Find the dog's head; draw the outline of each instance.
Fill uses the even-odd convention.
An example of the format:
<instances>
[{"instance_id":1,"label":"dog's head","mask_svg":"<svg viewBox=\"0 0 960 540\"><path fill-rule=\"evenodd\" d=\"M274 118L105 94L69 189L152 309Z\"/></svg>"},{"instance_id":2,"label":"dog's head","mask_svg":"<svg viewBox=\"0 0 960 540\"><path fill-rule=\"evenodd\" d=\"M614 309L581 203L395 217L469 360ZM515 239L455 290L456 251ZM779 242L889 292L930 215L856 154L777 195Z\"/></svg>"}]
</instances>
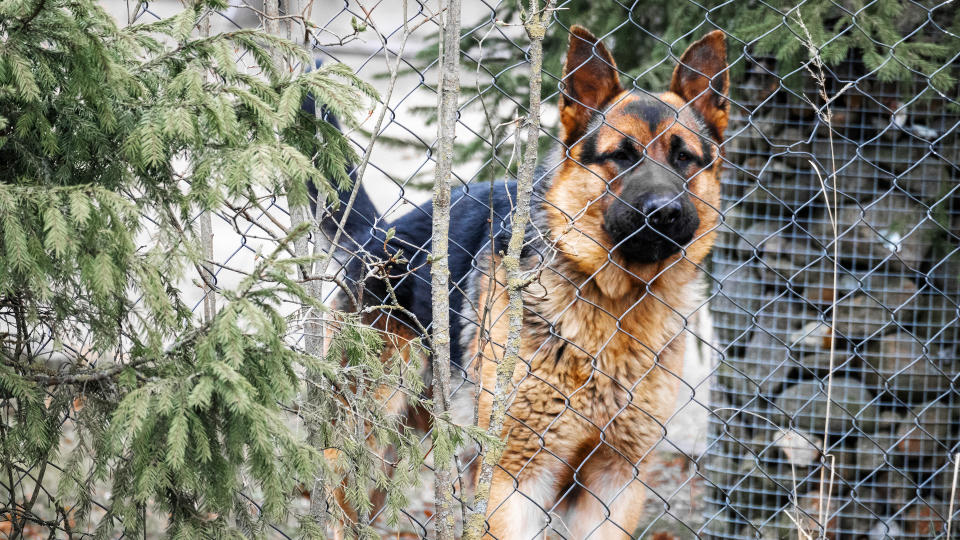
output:
<instances>
[{"instance_id":1,"label":"dog's head","mask_svg":"<svg viewBox=\"0 0 960 540\"><path fill-rule=\"evenodd\" d=\"M615 278L613 268L630 277L648 280L679 259L699 264L710 250L719 213L721 149L729 111L725 36L719 31L711 32L688 48L675 68L668 92L652 93L634 88L623 88L614 60L603 44L583 27L573 26L564 70L559 108L566 154L545 194L552 231L559 231L558 248L582 271L593 276L607 294L623 293L623 277Z\"/></svg>"}]
</instances>

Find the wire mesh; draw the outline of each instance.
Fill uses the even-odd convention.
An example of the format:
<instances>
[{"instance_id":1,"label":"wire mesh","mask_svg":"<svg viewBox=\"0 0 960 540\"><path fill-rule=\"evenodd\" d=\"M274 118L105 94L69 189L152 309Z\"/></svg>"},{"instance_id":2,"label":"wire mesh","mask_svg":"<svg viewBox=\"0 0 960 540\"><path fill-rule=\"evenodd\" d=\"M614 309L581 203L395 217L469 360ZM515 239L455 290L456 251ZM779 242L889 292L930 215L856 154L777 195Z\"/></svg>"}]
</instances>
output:
<instances>
[{"instance_id":1,"label":"wire mesh","mask_svg":"<svg viewBox=\"0 0 960 540\"><path fill-rule=\"evenodd\" d=\"M714 404L732 410L710 418L713 441L706 469L717 485L707 498L716 512L705 529L722 538L786 538L796 529L795 518L822 520L818 504L824 494L818 452L827 433L826 450L836 460L825 476L833 500L825 529L831 538L930 538L945 531L952 478L951 456L957 449L957 264L956 192L957 185L955 100L931 91L922 78L913 83L885 84L866 72L860 59L852 56L829 70L829 96L850 85L833 104L830 124L817 117L803 98L819 91L811 77L805 77L799 93L779 85L777 73L768 71L769 59L753 59L735 100L743 106L727 156L731 163L724 192L726 231L717 246L712 273L715 295L711 302L721 355ZM831 359L831 327L835 316L834 354ZM835 207L837 227L835 236L829 211Z\"/></svg>"},{"instance_id":2,"label":"wire mesh","mask_svg":"<svg viewBox=\"0 0 960 540\"><path fill-rule=\"evenodd\" d=\"M954 461L960 446L960 407L957 384L960 349L960 207L957 99L938 92L919 74L910 84L879 81L855 55L827 67L832 116L828 124L810 103L821 91L804 70L781 74L776 61L739 44L730 53L732 115L725 142L721 220L712 259L701 268L709 288L708 301L668 308L682 319L681 328L648 354L659 355L671 344L686 343L686 370L670 364L663 378L680 387L676 404L666 402L633 456L604 438L627 407L613 407L605 424L586 414L585 392L542 379L537 383L556 392L560 410L543 425L532 428L511 408L512 422L538 435L521 470L531 469L510 495L520 499L516 538L607 538L620 533L659 538L792 538L800 532L832 538L943 538L950 513ZM432 48L439 6L411 1L404 11L385 3L317 1L309 5L314 23L310 45L319 60L347 62L362 77L385 89L391 64L400 67L380 132L370 133L372 121L347 134L361 152L377 137L363 181L381 215L369 224L381 235L345 248L363 264L341 257L338 277L348 282L351 264L377 265L377 243L399 216L424 212L434 163L435 127L423 112L436 106L436 67ZM514 174L526 97L509 79L526 66L526 43L520 26L502 23L503 3L474 3L466 9L463 43L465 89L457 135L472 152L455 167L454 185L468 187L452 204L453 218L478 207L489 213L487 178ZM213 215L213 279L220 288L247 276L257 253L275 241L292 218L283 199L265 192L256 205L226 209ZM648 375L627 380L598 362L608 344L592 346L562 337L538 311L528 308L528 335L543 338L527 352L535 356L561 340L610 394L629 392ZM400 523L388 525L380 507L369 518L382 537L425 538L434 534L430 459ZM456 362L452 389L458 423L474 424L477 381L481 354L463 354ZM453 312L483 338L484 320L470 301L482 278L503 280L479 257L455 286ZM215 30L265 25L261 4L241 4L210 17ZM457 458L456 499L468 509L480 452L472 442ZM416 281L429 284L429 243L406 246L403 272L393 287ZM124 24L155 20L179 9L175 3L141 2L134 6L107 2ZM580 429L597 431L597 441L579 450L573 461L549 437L571 418ZM536 220L528 249L539 253L541 269L562 255ZM568 316L590 301L586 281L573 284L556 317ZM631 17L631 7L615 2L610 7L624 13L623 23L600 38L614 42L624 32L651 32ZM538 474L532 464L545 459L557 460L568 474L563 481ZM590 459L627 466L627 478L606 477L589 468ZM616 522L621 509L644 505L629 531ZM546 110L542 138L556 144L557 114ZM492 212L491 231L509 231L510 212ZM323 290L325 302L343 308L348 301L331 286ZM302 344L310 321L298 315L293 341ZM554 31L566 33L565 2L554 14ZM151 535L163 532L163 516L145 516ZM379 311L366 322L387 326L397 320ZM623 319L638 299L621 312L593 306L612 319ZM287 539L290 524L276 523L268 534ZM487 230L483 249L452 244L472 254L490 252ZM203 287L195 283L195 312L203 310ZM515 386L541 377L531 366ZM420 436L423 448L430 453L429 422ZM491 350L501 353L503 344L490 333ZM544 96L551 110L559 97L555 91ZM498 37L507 48L483 48ZM556 275L558 281L572 284L577 276ZM553 484L547 497L536 479ZM33 477L28 470L9 491ZM546 72L554 87L562 74ZM553 170L548 167L537 178L545 182Z\"/></svg>"}]
</instances>

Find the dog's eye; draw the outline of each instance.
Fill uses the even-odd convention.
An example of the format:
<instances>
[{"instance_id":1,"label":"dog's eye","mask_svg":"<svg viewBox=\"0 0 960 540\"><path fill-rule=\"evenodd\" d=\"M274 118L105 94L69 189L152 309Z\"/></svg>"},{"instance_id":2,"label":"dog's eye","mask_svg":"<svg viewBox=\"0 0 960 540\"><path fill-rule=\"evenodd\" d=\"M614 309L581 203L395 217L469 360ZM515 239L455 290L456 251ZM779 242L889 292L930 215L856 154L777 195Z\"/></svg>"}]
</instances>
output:
<instances>
[{"instance_id":1,"label":"dog's eye","mask_svg":"<svg viewBox=\"0 0 960 540\"><path fill-rule=\"evenodd\" d=\"M676 159L679 164L684 164L688 163L691 159L691 157L688 153L684 151L681 151L677 154Z\"/></svg>"},{"instance_id":2,"label":"dog's eye","mask_svg":"<svg viewBox=\"0 0 960 540\"><path fill-rule=\"evenodd\" d=\"M609 160L615 162L620 168L629 168L640 161L632 154L624 150L620 149L609 156Z\"/></svg>"}]
</instances>

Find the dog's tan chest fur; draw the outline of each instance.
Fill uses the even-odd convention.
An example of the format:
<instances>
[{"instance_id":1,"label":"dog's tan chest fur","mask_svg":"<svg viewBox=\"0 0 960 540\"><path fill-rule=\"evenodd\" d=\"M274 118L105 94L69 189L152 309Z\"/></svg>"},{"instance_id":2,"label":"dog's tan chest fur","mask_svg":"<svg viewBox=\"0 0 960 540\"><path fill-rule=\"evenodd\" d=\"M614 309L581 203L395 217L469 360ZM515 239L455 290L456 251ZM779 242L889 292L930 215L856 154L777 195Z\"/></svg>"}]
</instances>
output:
<instances>
[{"instance_id":1,"label":"dog's tan chest fur","mask_svg":"<svg viewBox=\"0 0 960 540\"><path fill-rule=\"evenodd\" d=\"M525 316L519 363L515 370L513 380L516 390L511 399L504 435L525 441L523 446L534 452L547 440L552 440L562 448L586 445L609 433L611 439L622 439L626 451L633 455L631 448L646 449L662 431L656 424L665 420L672 408L672 399L681 369L683 351L682 318L675 307L690 304L689 299L664 298L657 287L648 288L638 283L632 295L616 298L605 297L596 285L588 280L577 289L560 286L554 280L567 280L560 271L548 270L541 274L540 282L525 291ZM506 313L507 295L504 288L496 286L489 305L492 324L489 342L476 344L482 359L481 376L483 387L491 391L495 384L497 363L502 359L509 321ZM485 391L480 399L480 420L488 418L492 400ZM569 297L553 294L538 295L537 291L579 291ZM697 289L686 286L678 289L688 296ZM523 456L516 456L519 469Z\"/></svg>"}]
</instances>

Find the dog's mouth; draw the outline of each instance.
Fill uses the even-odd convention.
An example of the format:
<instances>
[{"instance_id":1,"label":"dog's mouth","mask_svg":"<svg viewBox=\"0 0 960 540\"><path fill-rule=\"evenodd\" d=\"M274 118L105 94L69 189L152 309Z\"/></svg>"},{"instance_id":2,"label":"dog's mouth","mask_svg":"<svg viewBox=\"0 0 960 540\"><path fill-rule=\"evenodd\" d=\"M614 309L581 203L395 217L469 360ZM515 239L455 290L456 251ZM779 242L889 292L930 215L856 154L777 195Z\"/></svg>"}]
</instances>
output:
<instances>
[{"instance_id":1,"label":"dog's mouth","mask_svg":"<svg viewBox=\"0 0 960 540\"><path fill-rule=\"evenodd\" d=\"M696 209L687 196L655 196L642 199L635 204L627 204L618 199L609 206L604 216L604 228L613 242L612 252L620 254L626 261L646 264L659 262L676 254L692 241L700 222Z\"/></svg>"},{"instance_id":2,"label":"dog's mouth","mask_svg":"<svg viewBox=\"0 0 960 540\"><path fill-rule=\"evenodd\" d=\"M659 238L654 235L638 235L620 241L612 251L621 255L629 262L647 264L662 261L680 252L683 247L693 239L693 234L675 240Z\"/></svg>"}]
</instances>

